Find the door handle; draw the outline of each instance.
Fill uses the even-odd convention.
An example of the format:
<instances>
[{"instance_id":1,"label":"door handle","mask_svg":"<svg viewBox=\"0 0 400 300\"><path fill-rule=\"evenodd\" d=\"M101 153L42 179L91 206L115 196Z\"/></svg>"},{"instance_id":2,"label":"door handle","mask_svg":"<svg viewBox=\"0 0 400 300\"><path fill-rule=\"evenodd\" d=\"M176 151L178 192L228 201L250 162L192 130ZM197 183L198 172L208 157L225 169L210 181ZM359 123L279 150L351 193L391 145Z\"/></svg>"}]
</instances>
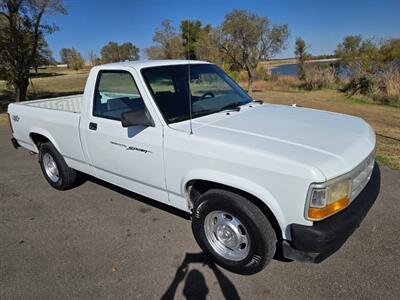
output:
<instances>
[{"instance_id":1,"label":"door handle","mask_svg":"<svg viewBox=\"0 0 400 300\"><path fill-rule=\"evenodd\" d=\"M90 122L89 125L89 129L92 130L96 131L97 129L97 123Z\"/></svg>"}]
</instances>

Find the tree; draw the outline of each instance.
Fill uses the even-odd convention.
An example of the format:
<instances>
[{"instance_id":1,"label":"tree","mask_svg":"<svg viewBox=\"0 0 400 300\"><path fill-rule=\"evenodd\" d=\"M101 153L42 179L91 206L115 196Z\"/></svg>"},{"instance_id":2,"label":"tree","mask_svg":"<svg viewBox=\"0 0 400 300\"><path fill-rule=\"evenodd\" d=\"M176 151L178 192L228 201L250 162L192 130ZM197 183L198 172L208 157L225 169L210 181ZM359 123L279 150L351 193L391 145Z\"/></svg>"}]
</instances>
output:
<instances>
[{"instance_id":1,"label":"tree","mask_svg":"<svg viewBox=\"0 0 400 300\"><path fill-rule=\"evenodd\" d=\"M100 52L101 54L101 59L103 63L108 63L121 61L120 58L119 51L119 47L117 43L113 42L109 42L107 45L102 47Z\"/></svg>"},{"instance_id":2,"label":"tree","mask_svg":"<svg viewBox=\"0 0 400 300\"><path fill-rule=\"evenodd\" d=\"M37 51L37 55L35 60L34 67L36 73L39 66L51 65L55 65L57 63L56 62L53 57L52 52L49 48L47 42L42 37L39 41L39 46Z\"/></svg>"},{"instance_id":3,"label":"tree","mask_svg":"<svg viewBox=\"0 0 400 300\"><path fill-rule=\"evenodd\" d=\"M146 55L148 59L163 59L165 58L163 50L161 47L153 46L146 48L145 51Z\"/></svg>"},{"instance_id":4,"label":"tree","mask_svg":"<svg viewBox=\"0 0 400 300\"><path fill-rule=\"evenodd\" d=\"M101 49L101 59L102 63L107 63L118 62L128 60L130 61L139 59L139 48L138 48L130 42L124 43L120 45L117 42L110 42Z\"/></svg>"},{"instance_id":5,"label":"tree","mask_svg":"<svg viewBox=\"0 0 400 300\"><path fill-rule=\"evenodd\" d=\"M400 65L400 38L391 38L393 39L384 40L381 45L380 50L380 56L383 62L392 64L396 64Z\"/></svg>"},{"instance_id":6,"label":"tree","mask_svg":"<svg viewBox=\"0 0 400 300\"><path fill-rule=\"evenodd\" d=\"M338 45L335 51L335 55L340 58L341 62L344 64L348 64L354 62L355 60L359 55L362 42L362 36L360 35L349 35L351 36L346 36L343 40L343 42L339 44Z\"/></svg>"},{"instance_id":7,"label":"tree","mask_svg":"<svg viewBox=\"0 0 400 300\"><path fill-rule=\"evenodd\" d=\"M71 50L71 67L76 71L83 68L84 64L84 60L79 52L73 48Z\"/></svg>"},{"instance_id":8,"label":"tree","mask_svg":"<svg viewBox=\"0 0 400 300\"><path fill-rule=\"evenodd\" d=\"M182 20L180 26L182 42L182 47L183 45L182 51L186 57L186 59L196 59L196 43L199 37L199 35L202 26L201 21L198 20L194 21L186 20Z\"/></svg>"},{"instance_id":9,"label":"tree","mask_svg":"<svg viewBox=\"0 0 400 300\"><path fill-rule=\"evenodd\" d=\"M366 82L372 79L372 77L380 72L383 65L380 57L379 56L379 46L375 39L363 39L361 35L353 35L351 36L346 36L340 44L336 47L335 53L340 60L340 63L345 66L351 73L354 78L365 86L367 86Z\"/></svg>"},{"instance_id":10,"label":"tree","mask_svg":"<svg viewBox=\"0 0 400 300\"><path fill-rule=\"evenodd\" d=\"M71 66L71 62L72 56L71 58L72 53L72 49L68 48L62 48L60 51L60 56L62 65L63 64L67 64L67 67L70 68Z\"/></svg>"},{"instance_id":11,"label":"tree","mask_svg":"<svg viewBox=\"0 0 400 300\"><path fill-rule=\"evenodd\" d=\"M370 94L372 90L376 90L380 88L382 76L381 75L385 67L385 63L380 56L380 50L379 43L374 39L363 39L361 35L355 35L351 36L347 36L344 38L342 43L338 44L335 54L339 57L341 64L346 67L349 74L349 81L342 90L346 92L351 96L358 92L365 95Z\"/></svg>"},{"instance_id":12,"label":"tree","mask_svg":"<svg viewBox=\"0 0 400 300\"><path fill-rule=\"evenodd\" d=\"M285 48L287 39L289 34L287 25L275 25L271 27L267 17L262 17L244 10L234 10L226 15L222 24L218 29L218 40L219 48L231 61L231 62L247 72L248 78L248 89L251 94L252 91L252 81L259 62L272 57Z\"/></svg>"},{"instance_id":13,"label":"tree","mask_svg":"<svg viewBox=\"0 0 400 300\"><path fill-rule=\"evenodd\" d=\"M174 59L183 58L182 47L182 40L181 36L177 33L176 29L171 24L170 20L167 19L162 21L161 28L157 28L155 33L153 37L153 41L157 44L146 49L146 54L149 59Z\"/></svg>"},{"instance_id":14,"label":"tree","mask_svg":"<svg viewBox=\"0 0 400 300\"><path fill-rule=\"evenodd\" d=\"M119 46L119 51L120 59L123 61L128 60L130 61L139 60L139 51L141 50L130 42L127 43L124 43Z\"/></svg>"},{"instance_id":15,"label":"tree","mask_svg":"<svg viewBox=\"0 0 400 300\"><path fill-rule=\"evenodd\" d=\"M6 79L9 85L14 87L16 94L16 101L22 101L26 99L30 75L30 69L38 65L39 57L44 54L46 46L45 40L45 36L57 30L56 26L43 23L43 16L58 13L66 14L66 11L62 5L60 0L0 0L0 71Z\"/></svg>"},{"instance_id":16,"label":"tree","mask_svg":"<svg viewBox=\"0 0 400 300\"><path fill-rule=\"evenodd\" d=\"M307 51L308 47L303 39L299 37L297 37L295 43L295 50L294 52L296 56L298 65L298 71L299 79L304 80L306 76L304 66L306 60L309 59L310 55Z\"/></svg>"},{"instance_id":17,"label":"tree","mask_svg":"<svg viewBox=\"0 0 400 300\"><path fill-rule=\"evenodd\" d=\"M344 38L342 43L338 44L335 53L340 59L341 63L352 69L356 67L365 72L378 74L384 69L388 68L389 65L400 63L400 39L396 38L378 41L372 38L367 39L363 39L361 35L355 35L353 36L347 36Z\"/></svg>"},{"instance_id":18,"label":"tree","mask_svg":"<svg viewBox=\"0 0 400 300\"><path fill-rule=\"evenodd\" d=\"M198 54L199 42L203 35L207 35L211 29L211 25L207 25L203 27L201 21L197 20L192 21L188 20L182 20L180 26L181 35L182 41L182 47L183 45L182 51L184 55L187 59L192 59L194 60L198 59Z\"/></svg>"},{"instance_id":19,"label":"tree","mask_svg":"<svg viewBox=\"0 0 400 300\"><path fill-rule=\"evenodd\" d=\"M215 63L215 64L224 65L225 60L220 50L218 39L220 33L214 28L208 25L207 30L202 31L198 39L196 47L196 59L203 60Z\"/></svg>"},{"instance_id":20,"label":"tree","mask_svg":"<svg viewBox=\"0 0 400 300\"><path fill-rule=\"evenodd\" d=\"M399 79L400 75L400 39L396 38L381 40L374 38L363 39L361 35L356 35L352 36L346 36L340 44L338 44L335 54L340 58L340 63L345 66L348 77L347 84L341 89L350 96L359 93L370 96L375 100L387 103L399 101L400 97Z\"/></svg>"},{"instance_id":21,"label":"tree","mask_svg":"<svg viewBox=\"0 0 400 300\"><path fill-rule=\"evenodd\" d=\"M99 59L96 54L95 54L93 50L89 50L88 53L88 61L91 67L95 66L99 64Z\"/></svg>"}]
</instances>

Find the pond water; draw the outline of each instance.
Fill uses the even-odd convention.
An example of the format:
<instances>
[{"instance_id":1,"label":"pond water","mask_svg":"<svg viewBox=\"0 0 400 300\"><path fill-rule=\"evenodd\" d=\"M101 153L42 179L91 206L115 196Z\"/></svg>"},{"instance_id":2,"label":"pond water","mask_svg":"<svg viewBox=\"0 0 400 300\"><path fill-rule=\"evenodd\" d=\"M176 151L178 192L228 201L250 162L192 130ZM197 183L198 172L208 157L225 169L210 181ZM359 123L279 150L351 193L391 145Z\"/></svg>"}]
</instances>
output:
<instances>
[{"instance_id":1,"label":"pond water","mask_svg":"<svg viewBox=\"0 0 400 300\"><path fill-rule=\"evenodd\" d=\"M271 69L271 73L273 74L282 75L296 76L298 75L298 71L297 64L289 64L285 65L281 65L276 67L272 67Z\"/></svg>"},{"instance_id":2,"label":"pond water","mask_svg":"<svg viewBox=\"0 0 400 300\"><path fill-rule=\"evenodd\" d=\"M298 74L298 69L297 64L285 64L287 65L282 65L274 67L271 68L271 73L274 74L280 75L297 76ZM332 62L309 62L311 63L307 63L307 65L326 64L332 64ZM345 73L343 66L340 66L338 72L338 73L343 74Z\"/></svg>"}]
</instances>

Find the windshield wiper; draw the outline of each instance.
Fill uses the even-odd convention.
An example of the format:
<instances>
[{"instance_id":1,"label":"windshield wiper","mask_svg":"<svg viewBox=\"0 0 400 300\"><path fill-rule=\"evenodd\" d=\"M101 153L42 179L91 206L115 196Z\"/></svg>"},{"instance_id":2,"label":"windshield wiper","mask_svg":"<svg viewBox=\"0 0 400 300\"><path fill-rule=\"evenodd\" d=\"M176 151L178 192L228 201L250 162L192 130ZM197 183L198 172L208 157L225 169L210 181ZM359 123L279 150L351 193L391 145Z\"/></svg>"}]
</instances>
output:
<instances>
[{"instance_id":1,"label":"windshield wiper","mask_svg":"<svg viewBox=\"0 0 400 300\"><path fill-rule=\"evenodd\" d=\"M194 112L192 112L192 118L198 117L219 112L226 110L232 109L237 111L241 111L239 106L245 104L242 102L235 102L226 105L221 108L217 110L210 109L206 109ZM190 114L184 114L186 115L181 115L174 117L168 119L170 123L182 121L189 119L190 119Z\"/></svg>"},{"instance_id":2,"label":"windshield wiper","mask_svg":"<svg viewBox=\"0 0 400 300\"><path fill-rule=\"evenodd\" d=\"M222 111L232 109L238 111L240 111L240 106L244 104L243 102L233 102L235 103L231 103L224 106L217 111Z\"/></svg>"},{"instance_id":3,"label":"windshield wiper","mask_svg":"<svg viewBox=\"0 0 400 300\"><path fill-rule=\"evenodd\" d=\"M208 109L204 109L206 110L195 111L197 112L192 112L192 118L194 117L198 117L213 113L217 112L214 110ZM186 115L182 115L174 117L169 119L169 122L177 122L189 119L190 118L190 114L184 114Z\"/></svg>"}]
</instances>

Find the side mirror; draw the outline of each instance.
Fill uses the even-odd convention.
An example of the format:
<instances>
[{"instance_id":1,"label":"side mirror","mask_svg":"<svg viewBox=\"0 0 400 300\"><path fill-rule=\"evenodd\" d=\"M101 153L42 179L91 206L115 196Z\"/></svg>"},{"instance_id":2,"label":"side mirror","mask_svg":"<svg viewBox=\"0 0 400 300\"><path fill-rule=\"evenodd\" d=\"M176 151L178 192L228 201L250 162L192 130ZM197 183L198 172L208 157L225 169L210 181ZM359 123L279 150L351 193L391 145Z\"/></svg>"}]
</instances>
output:
<instances>
[{"instance_id":1,"label":"side mirror","mask_svg":"<svg viewBox=\"0 0 400 300\"><path fill-rule=\"evenodd\" d=\"M138 109L140 110L135 110L122 113L121 116L121 121L122 127L127 128L125 127L138 126L153 127L155 126L153 121L148 115L145 109Z\"/></svg>"}]
</instances>

